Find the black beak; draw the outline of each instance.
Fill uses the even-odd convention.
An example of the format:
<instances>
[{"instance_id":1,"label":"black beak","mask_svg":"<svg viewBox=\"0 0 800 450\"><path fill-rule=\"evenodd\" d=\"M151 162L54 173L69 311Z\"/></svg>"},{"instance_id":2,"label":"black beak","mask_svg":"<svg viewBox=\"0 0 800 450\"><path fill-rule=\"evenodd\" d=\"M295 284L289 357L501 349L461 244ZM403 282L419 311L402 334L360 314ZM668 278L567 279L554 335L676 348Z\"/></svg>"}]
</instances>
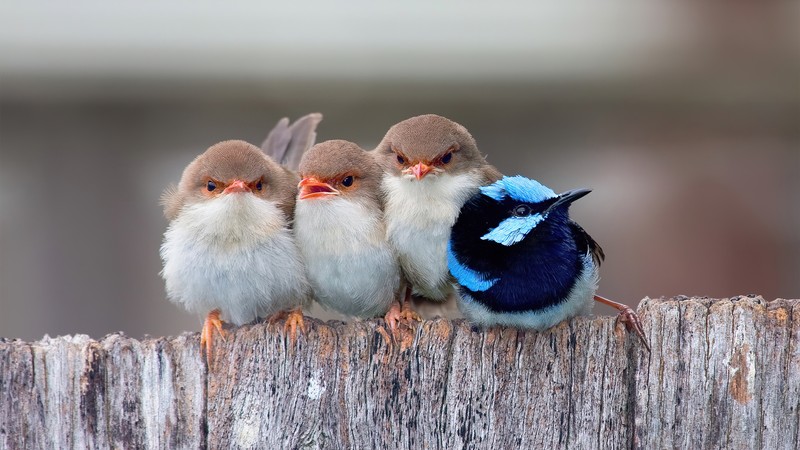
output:
<instances>
[{"instance_id":1,"label":"black beak","mask_svg":"<svg viewBox=\"0 0 800 450\"><path fill-rule=\"evenodd\" d=\"M561 205L567 204L567 205L583 197L591 192L591 189L575 189L560 194L557 199L547 210L551 210Z\"/></svg>"}]
</instances>

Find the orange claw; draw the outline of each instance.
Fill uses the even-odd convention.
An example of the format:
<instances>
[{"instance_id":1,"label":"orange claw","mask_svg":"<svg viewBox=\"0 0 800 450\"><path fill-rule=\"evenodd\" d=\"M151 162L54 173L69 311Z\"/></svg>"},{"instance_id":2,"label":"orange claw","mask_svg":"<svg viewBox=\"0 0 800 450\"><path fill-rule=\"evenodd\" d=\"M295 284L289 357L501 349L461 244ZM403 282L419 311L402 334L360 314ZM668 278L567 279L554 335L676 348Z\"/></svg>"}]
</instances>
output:
<instances>
[{"instance_id":1,"label":"orange claw","mask_svg":"<svg viewBox=\"0 0 800 450\"><path fill-rule=\"evenodd\" d=\"M402 308L400 315L400 319L410 325L413 322L418 322L422 321L421 316L412 309L411 305L411 301L405 302Z\"/></svg>"},{"instance_id":2,"label":"orange claw","mask_svg":"<svg viewBox=\"0 0 800 450\"><path fill-rule=\"evenodd\" d=\"M205 349L207 363L210 368L212 361L213 335L215 329L219 333L224 342L226 340L226 336L222 326L222 322L220 318L221 311L218 308L208 313L203 325L201 332L200 342L201 348Z\"/></svg>"},{"instance_id":3,"label":"orange claw","mask_svg":"<svg viewBox=\"0 0 800 450\"><path fill-rule=\"evenodd\" d=\"M595 295L594 300L612 307L620 311L617 320L625 325L628 331L634 331L641 341L649 353L651 350L645 335L640 321L638 316L633 309L628 306L605 298L601 296Z\"/></svg>"},{"instance_id":4,"label":"orange claw","mask_svg":"<svg viewBox=\"0 0 800 450\"><path fill-rule=\"evenodd\" d=\"M289 334L291 340L292 346L296 342L297 330L299 327L303 334L307 333L304 321L304 318L301 307L290 311L286 320L284 328Z\"/></svg>"},{"instance_id":5,"label":"orange claw","mask_svg":"<svg viewBox=\"0 0 800 450\"><path fill-rule=\"evenodd\" d=\"M411 328L411 323L417 321L417 322L422 320L420 316L415 312L411 306L411 291L410 287L406 289L406 294L401 306L400 301L394 301L389 310L384 317L385 322L393 332L397 332L398 325L404 325Z\"/></svg>"},{"instance_id":6,"label":"orange claw","mask_svg":"<svg viewBox=\"0 0 800 450\"><path fill-rule=\"evenodd\" d=\"M281 311L272 315L269 319L270 324L274 323L280 320L285 319L284 329L289 335L292 347L296 341L298 327L303 333L306 333L306 329L302 312L302 308L299 307L289 311Z\"/></svg>"},{"instance_id":7,"label":"orange claw","mask_svg":"<svg viewBox=\"0 0 800 450\"><path fill-rule=\"evenodd\" d=\"M384 319L389 328L394 332L396 330L401 319L401 307L399 301L393 301L392 305L385 315Z\"/></svg>"}]
</instances>

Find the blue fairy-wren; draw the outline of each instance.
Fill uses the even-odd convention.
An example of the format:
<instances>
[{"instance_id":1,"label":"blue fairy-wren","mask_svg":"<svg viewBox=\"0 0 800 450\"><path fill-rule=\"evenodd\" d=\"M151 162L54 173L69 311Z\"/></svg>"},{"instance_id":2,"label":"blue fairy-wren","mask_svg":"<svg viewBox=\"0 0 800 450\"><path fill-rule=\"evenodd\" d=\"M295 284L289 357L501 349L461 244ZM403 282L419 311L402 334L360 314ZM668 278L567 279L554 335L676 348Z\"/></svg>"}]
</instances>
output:
<instances>
[{"instance_id":1,"label":"blue fairy-wren","mask_svg":"<svg viewBox=\"0 0 800 450\"><path fill-rule=\"evenodd\" d=\"M569 205L591 192L587 189L572 190L559 194L534 180L520 176L506 177L484 187L464 205L453 227L448 246L448 267L457 282L460 294L459 308L471 322L484 326L499 325L544 330L577 315L588 313L596 300L621 310L620 320L636 333L649 350L639 319L631 308L596 295L599 278L598 269L604 257L603 250L587 232L569 218Z\"/></svg>"}]
</instances>

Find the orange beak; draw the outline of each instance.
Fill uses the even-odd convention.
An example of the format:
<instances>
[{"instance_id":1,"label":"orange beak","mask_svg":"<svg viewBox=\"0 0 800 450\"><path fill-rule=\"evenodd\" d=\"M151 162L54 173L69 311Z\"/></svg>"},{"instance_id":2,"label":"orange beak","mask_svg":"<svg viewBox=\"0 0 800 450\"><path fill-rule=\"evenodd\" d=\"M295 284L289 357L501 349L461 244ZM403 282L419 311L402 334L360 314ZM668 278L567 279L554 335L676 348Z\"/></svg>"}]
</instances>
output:
<instances>
[{"instance_id":1,"label":"orange beak","mask_svg":"<svg viewBox=\"0 0 800 450\"><path fill-rule=\"evenodd\" d=\"M411 167L411 171L415 176L417 180L420 180L428 174L432 169L431 167L421 162Z\"/></svg>"},{"instance_id":2,"label":"orange beak","mask_svg":"<svg viewBox=\"0 0 800 450\"><path fill-rule=\"evenodd\" d=\"M225 188L223 192L224 194L252 192L251 188L244 181L240 180L235 180Z\"/></svg>"},{"instance_id":3,"label":"orange beak","mask_svg":"<svg viewBox=\"0 0 800 450\"><path fill-rule=\"evenodd\" d=\"M329 184L321 181L313 177L308 177L303 179L302 179L298 186L300 190L299 199L303 200L307 199L318 198L330 195L340 195L339 191L335 189Z\"/></svg>"}]
</instances>

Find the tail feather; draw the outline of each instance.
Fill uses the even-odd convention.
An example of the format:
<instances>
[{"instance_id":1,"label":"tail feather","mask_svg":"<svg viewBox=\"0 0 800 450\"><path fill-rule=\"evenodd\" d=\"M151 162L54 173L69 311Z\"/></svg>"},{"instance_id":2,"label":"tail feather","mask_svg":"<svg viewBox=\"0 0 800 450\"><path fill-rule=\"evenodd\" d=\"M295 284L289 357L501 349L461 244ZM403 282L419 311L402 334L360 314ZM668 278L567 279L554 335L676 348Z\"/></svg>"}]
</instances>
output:
<instances>
[{"instance_id":1,"label":"tail feather","mask_svg":"<svg viewBox=\"0 0 800 450\"><path fill-rule=\"evenodd\" d=\"M261 146L262 150L280 164L292 170L297 170L304 152L314 145L316 138L316 128L323 118L321 113L312 113L300 118L289 126L289 118L282 118L269 133Z\"/></svg>"}]
</instances>

